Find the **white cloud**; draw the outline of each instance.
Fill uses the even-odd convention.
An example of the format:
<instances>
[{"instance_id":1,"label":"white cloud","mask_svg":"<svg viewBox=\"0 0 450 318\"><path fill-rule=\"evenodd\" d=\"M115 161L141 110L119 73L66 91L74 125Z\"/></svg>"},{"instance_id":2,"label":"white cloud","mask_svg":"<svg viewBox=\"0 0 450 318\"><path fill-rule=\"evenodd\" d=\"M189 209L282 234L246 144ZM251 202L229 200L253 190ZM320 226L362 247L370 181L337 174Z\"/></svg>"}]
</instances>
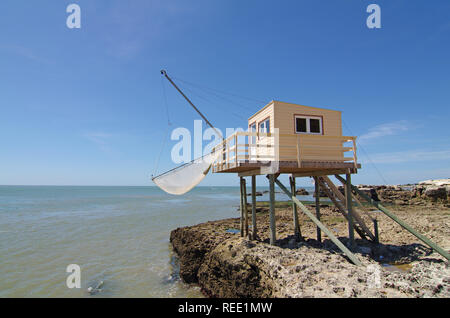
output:
<instances>
[{"instance_id":1,"label":"white cloud","mask_svg":"<svg viewBox=\"0 0 450 318\"><path fill-rule=\"evenodd\" d=\"M88 132L90 133L85 133L83 136L100 147L101 150L105 151L109 150L108 145L108 139L110 139L113 135L108 133L102 132Z\"/></svg>"},{"instance_id":2,"label":"white cloud","mask_svg":"<svg viewBox=\"0 0 450 318\"><path fill-rule=\"evenodd\" d=\"M8 51L27 59L37 62L45 64L50 64L50 61L41 57L36 55L32 50L26 47L21 46L17 45L0 45L0 49Z\"/></svg>"},{"instance_id":3,"label":"white cloud","mask_svg":"<svg viewBox=\"0 0 450 318\"><path fill-rule=\"evenodd\" d=\"M378 138L386 136L396 135L403 132L410 130L414 126L406 120L397 121L378 125L369 129L368 133L361 135L358 139L358 143L365 143L369 140Z\"/></svg>"}]
</instances>

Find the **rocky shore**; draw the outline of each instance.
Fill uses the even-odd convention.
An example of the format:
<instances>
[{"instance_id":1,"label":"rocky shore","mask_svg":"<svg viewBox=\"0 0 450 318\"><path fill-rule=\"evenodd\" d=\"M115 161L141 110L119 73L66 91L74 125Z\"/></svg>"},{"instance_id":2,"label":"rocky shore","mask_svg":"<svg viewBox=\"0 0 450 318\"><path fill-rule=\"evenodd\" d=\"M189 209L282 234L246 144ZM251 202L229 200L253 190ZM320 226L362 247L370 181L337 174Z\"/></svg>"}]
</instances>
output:
<instances>
[{"instance_id":1,"label":"rocky shore","mask_svg":"<svg viewBox=\"0 0 450 318\"><path fill-rule=\"evenodd\" d=\"M370 196L373 200L385 203L390 203L398 205L426 205L430 202L437 202L445 204L448 204L450 200L450 179L440 179L438 180L430 180L419 182L418 184L402 185L357 185L358 189ZM338 186L338 189L344 194L345 191L343 186ZM321 191L320 194L321 197L326 197L325 193Z\"/></svg>"},{"instance_id":2,"label":"rocky shore","mask_svg":"<svg viewBox=\"0 0 450 318\"><path fill-rule=\"evenodd\" d=\"M170 241L179 259L181 277L184 282L199 285L206 296L213 297L446 297L450 297L450 270L447 261L441 256L425 246L416 238L382 213L374 211L367 212L378 219L380 238L380 245L357 238L357 248L354 252L364 265L355 267L334 245L324 234L321 242L316 241L316 227L305 215L299 215L303 241L296 241L293 235L292 209L286 204L276 209L277 246L271 246L268 239L269 221L267 210L262 207L258 208L257 218L258 238L254 241L239 236L239 217L209 222L189 227L179 228L171 232ZM376 188L375 192L381 201L392 198L392 194L386 195L388 190L396 193L409 192L410 197L406 205L403 199L392 199L389 208L400 218L445 249L450 251L450 210L447 198L430 199L426 193L429 185L424 184L403 189ZM331 206L321 205L322 222L331 229L342 242L347 243L348 230L346 220ZM425 190L419 193L418 186L423 186ZM309 210L314 211L314 205L308 205Z\"/></svg>"}]
</instances>

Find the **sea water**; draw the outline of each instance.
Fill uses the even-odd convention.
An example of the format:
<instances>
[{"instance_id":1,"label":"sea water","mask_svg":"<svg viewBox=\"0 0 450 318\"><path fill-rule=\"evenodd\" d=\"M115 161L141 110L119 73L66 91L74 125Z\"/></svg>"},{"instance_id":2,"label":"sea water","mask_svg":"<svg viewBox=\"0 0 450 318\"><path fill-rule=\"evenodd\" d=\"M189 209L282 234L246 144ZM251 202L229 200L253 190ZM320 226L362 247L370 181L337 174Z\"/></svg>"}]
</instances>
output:
<instances>
[{"instance_id":1,"label":"sea water","mask_svg":"<svg viewBox=\"0 0 450 318\"><path fill-rule=\"evenodd\" d=\"M156 187L24 186L0 186L0 297L202 297L200 289L181 283L178 273L177 259L171 249L169 240L170 231L178 227L197 224L203 222L239 216L239 187L198 187L183 196L170 196ZM80 265L81 288L68 288L66 282L68 275L66 269L69 264ZM90 287L94 288L103 280L102 289L92 294L86 290ZM283 194L277 194L277 199L283 200L287 199ZM267 193L257 200L268 200Z\"/></svg>"}]
</instances>

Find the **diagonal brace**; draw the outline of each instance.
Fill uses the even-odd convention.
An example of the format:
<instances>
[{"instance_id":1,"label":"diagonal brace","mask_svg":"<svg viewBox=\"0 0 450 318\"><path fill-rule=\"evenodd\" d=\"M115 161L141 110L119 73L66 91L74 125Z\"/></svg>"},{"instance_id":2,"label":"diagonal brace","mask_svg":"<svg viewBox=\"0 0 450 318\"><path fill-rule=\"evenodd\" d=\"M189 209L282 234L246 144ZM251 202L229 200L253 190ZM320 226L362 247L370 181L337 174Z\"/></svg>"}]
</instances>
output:
<instances>
[{"instance_id":1,"label":"diagonal brace","mask_svg":"<svg viewBox=\"0 0 450 318\"><path fill-rule=\"evenodd\" d=\"M361 191L355 186L351 185L352 189L369 203L377 208L408 231L445 258L450 261L450 255L446 251L424 236L408 225L408 224L401 220L394 214L378 202L371 199L368 195ZM338 175L334 176L340 180L340 181L344 183L345 179Z\"/></svg>"},{"instance_id":2,"label":"diagonal brace","mask_svg":"<svg viewBox=\"0 0 450 318\"><path fill-rule=\"evenodd\" d=\"M315 223L331 240L354 264L358 266L362 265L358 258L335 236L333 235L331 231L312 214L293 194L277 179L275 179L275 182L286 195L291 198L292 201Z\"/></svg>"}]
</instances>

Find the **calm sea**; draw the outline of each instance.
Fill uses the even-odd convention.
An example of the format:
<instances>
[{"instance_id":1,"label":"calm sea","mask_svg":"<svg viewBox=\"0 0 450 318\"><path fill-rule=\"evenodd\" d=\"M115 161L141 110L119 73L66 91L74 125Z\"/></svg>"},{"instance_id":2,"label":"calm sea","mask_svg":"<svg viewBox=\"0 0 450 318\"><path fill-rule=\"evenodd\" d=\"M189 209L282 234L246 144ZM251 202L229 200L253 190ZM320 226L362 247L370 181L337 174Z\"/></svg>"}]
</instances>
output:
<instances>
[{"instance_id":1,"label":"calm sea","mask_svg":"<svg viewBox=\"0 0 450 318\"><path fill-rule=\"evenodd\" d=\"M239 187L198 187L183 196L171 196L154 187L114 187L0 186L0 297L93 297L86 291L89 286L95 287L100 281L105 282L95 297L202 297L198 288L185 286L178 278L176 260L170 248L169 238L171 230L181 226L192 225L206 221L239 216ZM66 267L70 264L78 264L81 268L81 289L69 289L66 285ZM267 200L266 194L257 200ZM284 195L278 194L279 199Z\"/></svg>"}]
</instances>

